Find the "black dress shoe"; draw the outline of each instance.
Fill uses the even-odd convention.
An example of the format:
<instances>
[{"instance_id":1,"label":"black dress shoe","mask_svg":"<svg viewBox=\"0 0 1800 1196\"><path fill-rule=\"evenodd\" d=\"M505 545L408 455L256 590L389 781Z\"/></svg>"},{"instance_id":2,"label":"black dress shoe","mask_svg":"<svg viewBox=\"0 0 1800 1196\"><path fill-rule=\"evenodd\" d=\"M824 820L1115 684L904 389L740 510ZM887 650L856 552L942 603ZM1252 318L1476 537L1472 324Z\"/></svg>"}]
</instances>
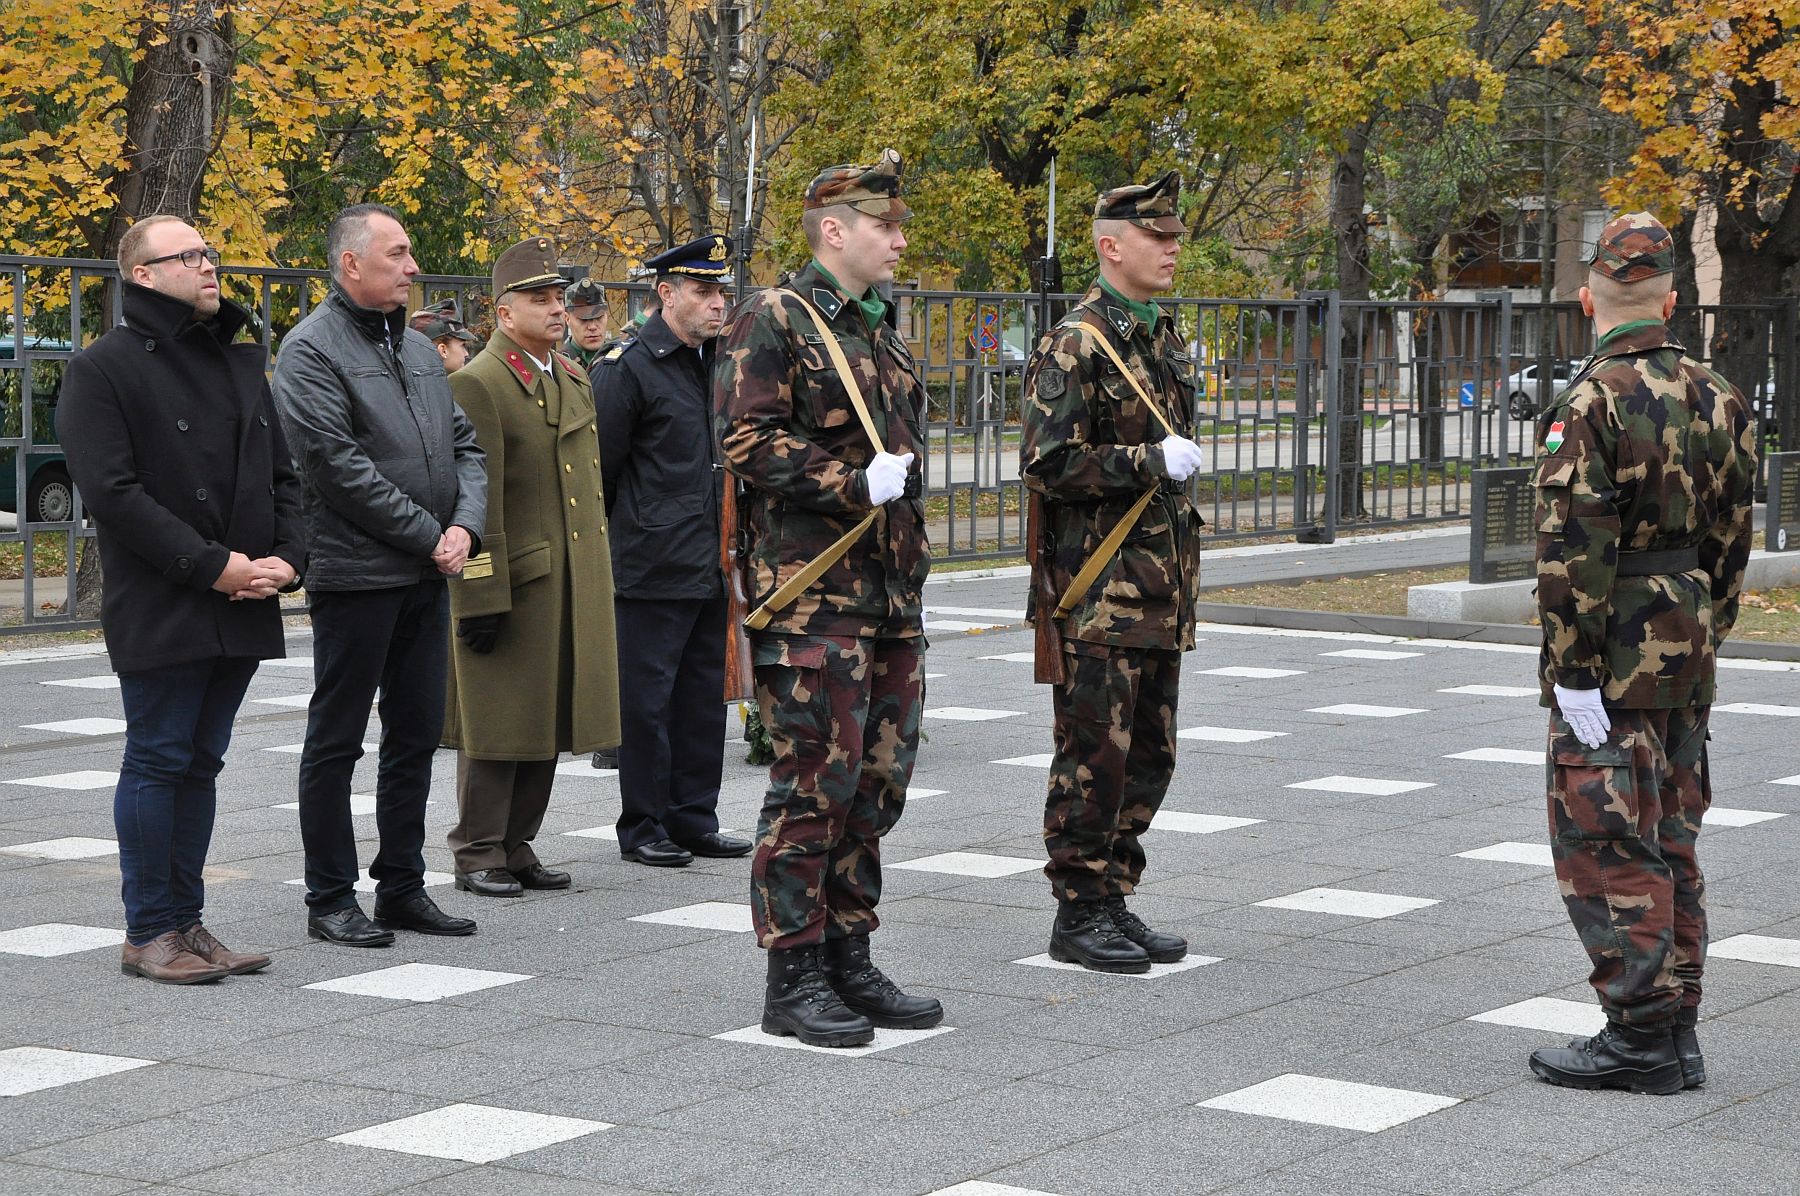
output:
<instances>
[{"instance_id":1,"label":"black dress shoe","mask_svg":"<svg viewBox=\"0 0 1800 1196\"><path fill-rule=\"evenodd\" d=\"M418 892L385 906L378 898L374 911L376 922L388 927L410 930L422 934L442 936L461 936L473 934L476 930L476 923L471 919L456 917L444 913L426 893Z\"/></svg>"},{"instance_id":2,"label":"black dress shoe","mask_svg":"<svg viewBox=\"0 0 1800 1196\"><path fill-rule=\"evenodd\" d=\"M691 863L695 855L671 841L665 839L634 848L622 850L621 855L624 860L657 867L680 867Z\"/></svg>"},{"instance_id":3,"label":"black dress shoe","mask_svg":"<svg viewBox=\"0 0 1800 1196\"><path fill-rule=\"evenodd\" d=\"M568 872L546 868L538 862L524 868L511 870L512 875L524 889L545 890L557 890L569 888L572 882L572 877Z\"/></svg>"},{"instance_id":4,"label":"black dress shoe","mask_svg":"<svg viewBox=\"0 0 1800 1196\"><path fill-rule=\"evenodd\" d=\"M356 905L322 914L309 916L307 922L309 937L348 946L363 947L390 946L395 940L394 932L374 925Z\"/></svg>"},{"instance_id":5,"label":"black dress shoe","mask_svg":"<svg viewBox=\"0 0 1800 1196\"><path fill-rule=\"evenodd\" d=\"M510 872L502 868L492 868L466 873L456 873L454 884L456 889L487 897L522 897L524 887Z\"/></svg>"},{"instance_id":6,"label":"black dress shoe","mask_svg":"<svg viewBox=\"0 0 1800 1196\"><path fill-rule=\"evenodd\" d=\"M714 858L724 858L737 857L749 854L755 848L752 841L728 836L718 832L710 832L696 839L682 842L679 846L695 856Z\"/></svg>"},{"instance_id":7,"label":"black dress shoe","mask_svg":"<svg viewBox=\"0 0 1800 1196\"><path fill-rule=\"evenodd\" d=\"M611 769L615 771L618 767L617 748L595 751L591 757L591 767L597 770Z\"/></svg>"}]
</instances>

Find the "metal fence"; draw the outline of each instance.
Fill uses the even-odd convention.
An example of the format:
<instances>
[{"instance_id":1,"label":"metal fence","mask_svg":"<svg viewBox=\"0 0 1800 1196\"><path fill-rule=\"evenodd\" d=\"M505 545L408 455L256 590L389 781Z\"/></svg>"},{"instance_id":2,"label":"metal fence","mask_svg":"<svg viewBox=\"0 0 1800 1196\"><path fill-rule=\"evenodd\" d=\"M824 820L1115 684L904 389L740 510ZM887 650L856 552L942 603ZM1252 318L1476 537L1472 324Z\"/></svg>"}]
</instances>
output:
<instances>
[{"instance_id":1,"label":"metal fence","mask_svg":"<svg viewBox=\"0 0 1800 1196\"><path fill-rule=\"evenodd\" d=\"M1213 540L1284 537L1327 543L1348 528L1401 527L1468 517L1474 468L1517 463L1531 455L1535 414L1566 382L1574 362L1591 351L1591 326L1575 305L1520 304L1504 292L1461 303L1349 302L1325 291L1282 300L1173 298L1166 302L1200 372L1197 433L1210 467L1189 482ZM19 513L16 526L0 525L0 633L91 626L75 617L76 562L92 533L55 444L54 403L67 359L118 319L120 294L111 262L0 256L0 507ZM919 364L928 397L925 481L934 555L995 560L1023 555L1024 518L1018 470L1021 393L1026 358L1042 332L1079 296L896 289L897 324ZM1691 352L1737 380L1759 410L1770 445L1800 444L1795 302L1680 309L1672 323ZM222 271L224 293L258 314L257 336L271 349L326 293L323 271L243 267ZM419 306L451 296L477 330L492 322L486 278L420 275L414 292ZM610 284L616 326L643 307L647 282Z\"/></svg>"}]
</instances>

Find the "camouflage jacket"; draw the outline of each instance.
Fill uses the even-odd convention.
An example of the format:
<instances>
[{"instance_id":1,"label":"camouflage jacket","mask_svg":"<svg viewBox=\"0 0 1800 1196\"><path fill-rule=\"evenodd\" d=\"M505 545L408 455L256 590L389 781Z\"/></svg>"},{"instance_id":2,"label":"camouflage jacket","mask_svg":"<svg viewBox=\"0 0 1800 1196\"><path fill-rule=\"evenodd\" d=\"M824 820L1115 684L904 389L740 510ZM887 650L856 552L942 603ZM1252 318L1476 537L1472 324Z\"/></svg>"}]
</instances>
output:
<instances>
[{"instance_id":1,"label":"camouflage jacket","mask_svg":"<svg viewBox=\"0 0 1800 1196\"><path fill-rule=\"evenodd\" d=\"M1578 689L1603 688L1607 703L1629 709L1696 707L1713 701L1715 651L1734 623L1750 546L1751 503L1757 452L1755 421L1742 393L1715 372L1687 357L1662 324L1625 330L1603 344L1573 382L1540 418L1537 444L1537 600L1543 632L1540 666L1544 705L1550 704L1552 684ZM1619 576L1620 553L1697 548L1698 569L1659 576Z\"/></svg>"},{"instance_id":2,"label":"camouflage jacket","mask_svg":"<svg viewBox=\"0 0 1800 1196\"><path fill-rule=\"evenodd\" d=\"M810 315L777 288L751 296L731 314L721 334L718 365L713 380L714 416L726 467L750 486L751 602L753 607L854 527L871 509L864 466L876 455ZM860 384L872 418L890 454L915 453L914 480L906 495L882 506L871 529L809 589L771 619L767 631L776 635L911 636L922 634L922 587L930 565L924 511L916 481L923 462L925 393L905 341L884 323L871 334L856 303L809 265L786 283L826 318Z\"/></svg>"},{"instance_id":3,"label":"camouflage jacket","mask_svg":"<svg viewBox=\"0 0 1800 1196\"><path fill-rule=\"evenodd\" d=\"M1095 286L1038 344L1027 366L1023 387L1021 472L1027 486L1045 497L1044 541L1035 568L1048 573L1047 589L1061 596L1103 539L1149 486L1163 487L1105 570L1064 620L1064 639L1098 644L1183 650L1192 648L1202 520L1182 487L1168 480L1158 443L1167 433L1094 339L1105 335L1177 429L1192 435L1197 376L1166 312L1152 329ZM1037 589L1046 578L1035 575L1028 613L1038 618Z\"/></svg>"}]
</instances>

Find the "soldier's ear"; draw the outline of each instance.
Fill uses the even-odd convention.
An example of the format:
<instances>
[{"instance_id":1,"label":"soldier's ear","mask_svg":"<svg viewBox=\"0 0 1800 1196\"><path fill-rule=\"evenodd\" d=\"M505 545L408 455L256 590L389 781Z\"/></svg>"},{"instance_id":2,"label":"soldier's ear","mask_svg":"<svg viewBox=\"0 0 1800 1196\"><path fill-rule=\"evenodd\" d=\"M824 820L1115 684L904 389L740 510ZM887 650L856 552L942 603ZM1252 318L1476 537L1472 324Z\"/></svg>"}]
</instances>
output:
<instances>
[{"instance_id":1,"label":"soldier's ear","mask_svg":"<svg viewBox=\"0 0 1800 1196\"><path fill-rule=\"evenodd\" d=\"M1671 289L1664 298L1662 310L1662 317L1665 323L1671 318L1677 303L1677 293Z\"/></svg>"},{"instance_id":2,"label":"soldier's ear","mask_svg":"<svg viewBox=\"0 0 1800 1196\"><path fill-rule=\"evenodd\" d=\"M1584 285L1578 289L1578 300L1584 316L1591 319L1594 315L1594 307L1592 293L1588 286Z\"/></svg>"}]
</instances>

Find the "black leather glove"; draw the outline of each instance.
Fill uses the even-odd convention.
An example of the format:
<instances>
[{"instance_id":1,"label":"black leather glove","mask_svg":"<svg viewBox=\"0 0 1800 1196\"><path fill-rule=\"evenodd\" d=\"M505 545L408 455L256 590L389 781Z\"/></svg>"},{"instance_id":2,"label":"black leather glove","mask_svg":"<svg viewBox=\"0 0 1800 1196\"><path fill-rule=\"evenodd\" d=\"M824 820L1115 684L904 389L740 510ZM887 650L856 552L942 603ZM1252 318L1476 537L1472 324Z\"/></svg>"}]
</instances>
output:
<instances>
[{"instance_id":1,"label":"black leather glove","mask_svg":"<svg viewBox=\"0 0 1800 1196\"><path fill-rule=\"evenodd\" d=\"M458 621L457 635L472 652L479 654L491 653L496 646L499 630L505 615L498 613L465 617Z\"/></svg>"}]
</instances>

